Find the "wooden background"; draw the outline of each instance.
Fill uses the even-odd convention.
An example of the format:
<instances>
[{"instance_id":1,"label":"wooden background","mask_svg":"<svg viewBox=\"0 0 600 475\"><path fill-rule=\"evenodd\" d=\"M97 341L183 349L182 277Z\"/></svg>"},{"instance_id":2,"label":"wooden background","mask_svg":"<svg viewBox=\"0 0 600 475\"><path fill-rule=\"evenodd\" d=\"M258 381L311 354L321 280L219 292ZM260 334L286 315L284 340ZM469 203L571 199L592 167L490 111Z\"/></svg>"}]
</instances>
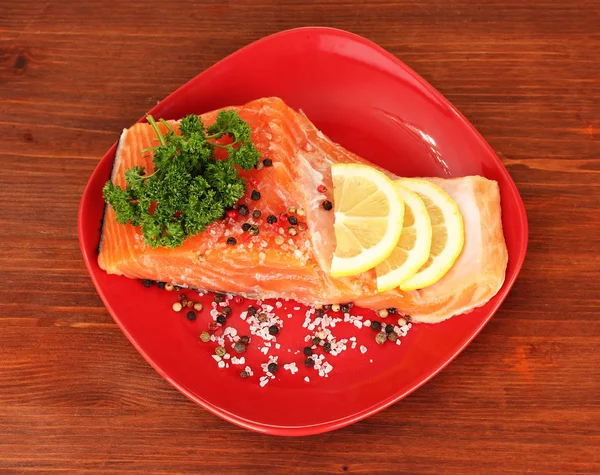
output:
<instances>
[{"instance_id":1,"label":"wooden background","mask_svg":"<svg viewBox=\"0 0 600 475\"><path fill-rule=\"evenodd\" d=\"M362 1L324 0L319 2L264 0L177 1L0 1L0 433L0 471L7 473L64 471L70 473L432 473L600 473L600 47L600 2L538 0L533 2L445 0ZM121 333L102 304L84 268L76 235L78 202L90 173L121 130L188 79L247 43L278 30L305 25L326 25L344 28L370 38L402 59L451 100L475 125L501 157L522 193L530 222L530 244L523 271L501 310L469 348L429 384L389 409L355 425L325 435L292 439L275 438L244 431L209 414L172 389L142 358Z\"/></svg>"}]
</instances>

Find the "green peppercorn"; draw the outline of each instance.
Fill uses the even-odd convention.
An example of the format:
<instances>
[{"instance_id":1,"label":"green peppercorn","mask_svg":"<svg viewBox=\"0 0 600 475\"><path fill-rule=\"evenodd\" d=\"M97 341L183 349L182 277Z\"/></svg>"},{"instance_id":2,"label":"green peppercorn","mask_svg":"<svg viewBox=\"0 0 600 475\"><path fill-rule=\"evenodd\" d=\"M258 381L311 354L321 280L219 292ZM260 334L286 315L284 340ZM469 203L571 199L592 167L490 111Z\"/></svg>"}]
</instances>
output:
<instances>
[{"instance_id":1,"label":"green peppercorn","mask_svg":"<svg viewBox=\"0 0 600 475\"><path fill-rule=\"evenodd\" d=\"M207 332L205 331L200 334L200 339L204 342L209 342L211 337L210 338L210 334Z\"/></svg>"},{"instance_id":2,"label":"green peppercorn","mask_svg":"<svg viewBox=\"0 0 600 475\"><path fill-rule=\"evenodd\" d=\"M383 344L387 339L387 335L384 330L383 332L379 332L376 337L376 342L379 344Z\"/></svg>"},{"instance_id":3,"label":"green peppercorn","mask_svg":"<svg viewBox=\"0 0 600 475\"><path fill-rule=\"evenodd\" d=\"M215 350L215 354L220 357L222 357L227 353L226 349L222 346L217 346Z\"/></svg>"}]
</instances>

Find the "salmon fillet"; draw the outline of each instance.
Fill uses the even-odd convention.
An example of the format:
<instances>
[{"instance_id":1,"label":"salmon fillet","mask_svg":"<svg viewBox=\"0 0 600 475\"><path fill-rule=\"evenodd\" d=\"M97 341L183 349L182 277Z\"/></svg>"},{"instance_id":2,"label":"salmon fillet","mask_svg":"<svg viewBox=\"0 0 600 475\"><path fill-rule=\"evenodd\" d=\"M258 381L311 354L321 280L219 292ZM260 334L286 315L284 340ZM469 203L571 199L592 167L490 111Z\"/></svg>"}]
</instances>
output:
<instances>
[{"instance_id":1,"label":"salmon fillet","mask_svg":"<svg viewBox=\"0 0 600 475\"><path fill-rule=\"evenodd\" d=\"M497 293L504 281L508 257L502 229L499 187L496 182L477 176L449 179L427 178L445 190L457 203L463 215L466 233L464 249L452 269L437 283L425 289L409 292L395 290L378 294L374 269L353 277L332 278L328 272L335 246L334 213L321 207L323 199L333 200L330 166L334 163L369 163L328 139L302 114L290 109L280 98L264 98L234 108L252 129L252 139L263 158L272 158L273 166L239 173L247 182L247 191L239 203L248 205L250 215L226 219L210 224L204 232L189 238L178 249L154 248L145 244L140 230L129 224L117 224L112 206L106 209L98 259L99 266L108 273L134 278L162 281L199 289L237 293L250 298L287 298L311 305L354 302L358 306L374 309L395 307L402 314L409 315L416 321L434 323L471 310L484 304ZM118 145L111 179L116 185L125 186L124 170L136 165L145 166L148 174L153 172L152 154L141 150L156 145L156 135L148 123L139 123L123 131ZM275 224L267 224L266 217L272 214L278 217L292 206L305 212L300 218L307 228L294 236L288 234L288 223L281 219ZM242 223L259 226L259 235L252 235L242 230ZM219 112L215 111L201 115L205 125L211 125ZM255 202L249 197L253 189L261 193L261 199ZM227 237L236 237L237 245L226 245ZM258 220L251 217L254 209L262 211ZM323 194L317 190L322 183L328 189ZM382 169L391 178L398 177ZM170 124L177 130L177 120Z\"/></svg>"}]
</instances>

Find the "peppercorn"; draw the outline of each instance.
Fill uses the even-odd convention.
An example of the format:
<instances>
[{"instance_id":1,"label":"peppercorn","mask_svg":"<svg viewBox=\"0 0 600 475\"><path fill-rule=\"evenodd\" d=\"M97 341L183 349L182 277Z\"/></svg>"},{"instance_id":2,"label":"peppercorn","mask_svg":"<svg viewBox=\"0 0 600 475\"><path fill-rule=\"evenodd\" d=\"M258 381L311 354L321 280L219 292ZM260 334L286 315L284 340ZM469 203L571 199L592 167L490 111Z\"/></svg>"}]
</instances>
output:
<instances>
[{"instance_id":1,"label":"peppercorn","mask_svg":"<svg viewBox=\"0 0 600 475\"><path fill-rule=\"evenodd\" d=\"M334 304L331 306L331 310L334 312L339 312L341 308L342 307L338 304Z\"/></svg>"},{"instance_id":2,"label":"peppercorn","mask_svg":"<svg viewBox=\"0 0 600 475\"><path fill-rule=\"evenodd\" d=\"M342 305L341 308L340 308L343 313L345 313L349 312L350 308L348 305Z\"/></svg>"},{"instance_id":3,"label":"peppercorn","mask_svg":"<svg viewBox=\"0 0 600 475\"><path fill-rule=\"evenodd\" d=\"M381 324L379 321L372 321L371 324L371 328L374 330L378 331L380 330L382 325Z\"/></svg>"},{"instance_id":4,"label":"peppercorn","mask_svg":"<svg viewBox=\"0 0 600 475\"><path fill-rule=\"evenodd\" d=\"M187 301L187 296L184 294L179 294L179 296L178 297L180 302Z\"/></svg>"},{"instance_id":5,"label":"peppercorn","mask_svg":"<svg viewBox=\"0 0 600 475\"><path fill-rule=\"evenodd\" d=\"M240 341L238 341L233 345L233 349L238 353L244 353L246 350L246 345Z\"/></svg>"},{"instance_id":6,"label":"peppercorn","mask_svg":"<svg viewBox=\"0 0 600 475\"><path fill-rule=\"evenodd\" d=\"M314 306L315 310L318 310L323 309L323 305L319 304L318 304Z\"/></svg>"},{"instance_id":7,"label":"peppercorn","mask_svg":"<svg viewBox=\"0 0 600 475\"><path fill-rule=\"evenodd\" d=\"M298 208L296 212L298 216L304 216L305 214L305 212L303 208Z\"/></svg>"},{"instance_id":8,"label":"peppercorn","mask_svg":"<svg viewBox=\"0 0 600 475\"><path fill-rule=\"evenodd\" d=\"M323 350L326 352L330 352L332 348L332 347L330 342L325 342L323 346Z\"/></svg>"},{"instance_id":9,"label":"peppercorn","mask_svg":"<svg viewBox=\"0 0 600 475\"><path fill-rule=\"evenodd\" d=\"M326 200L322 203L323 208L328 211L332 209L333 207L333 206L331 202L332 201Z\"/></svg>"},{"instance_id":10,"label":"peppercorn","mask_svg":"<svg viewBox=\"0 0 600 475\"><path fill-rule=\"evenodd\" d=\"M175 312L177 312L181 311L182 307L182 304L179 302L175 302L172 307Z\"/></svg>"},{"instance_id":11,"label":"peppercorn","mask_svg":"<svg viewBox=\"0 0 600 475\"><path fill-rule=\"evenodd\" d=\"M241 295L236 295L233 299L236 304L240 304L243 303L244 299Z\"/></svg>"},{"instance_id":12,"label":"peppercorn","mask_svg":"<svg viewBox=\"0 0 600 475\"><path fill-rule=\"evenodd\" d=\"M246 345L248 345L250 343L250 339L249 336L241 336L239 341Z\"/></svg>"},{"instance_id":13,"label":"peppercorn","mask_svg":"<svg viewBox=\"0 0 600 475\"><path fill-rule=\"evenodd\" d=\"M194 302L190 300L186 302L186 305L189 309L190 308L194 306Z\"/></svg>"},{"instance_id":14,"label":"peppercorn","mask_svg":"<svg viewBox=\"0 0 600 475\"><path fill-rule=\"evenodd\" d=\"M304 347L303 352L306 356L311 356L313 353L313 351L311 347Z\"/></svg>"},{"instance_id":15,"label":"peppercorn","mask_svg":"<svg viewBox=\"0 0 600 475\"><path fill-rule=\"evenodd\" d=\"M410 322L412 321L412 317L409 315L404 315L404 318L408 321L406 322Z\"/></svg>"},{"instance_id":16,"label":"peppercorn","mask_svg":"<svg viewBox=\"0 0 600 475\"><path fill-rule=\"evenodd\" d=\"M387 309L388 313L392 315L396 314L397 310L397 309L392 307Z\"/></svg>"},{"instance_id":17,"label":"peppercorn","mask_svg":"<svg viewBox=\"0 0 600 475\"><path fill-rule=\"evenodd\" d=\"M269 363L267 368L270 373L274 373L278 370L278 366L277 363L271 362L273 363Z\"/></svg>"},{"instance_id":18,"label":"peppercorn","mask_svg":"<svg viewBox=\"0 0 600 475\"><path fill-rule=\"evenodd\" d=\"M313 359L309 357L304 360L304 365L307 367L313 367L315 363Z\"/></svg>"},{"instance_id":19,"label":"peppercorn","mask_svg":"<svg viewBox=\"0 0 600 475\"><path fill-rule=\"evenodd\" d=\"M166 283L164 282L157 282L157 287L160 289L164 289L166 285Z\"/></svg>"},{"instance_id":20,"label":"peppercorn","mask_svg":"<svg viewBox=\"0 0 600 475\"><path fill-rule=\"evenodd\" d=\"M252 214L252 217L255 219L259 219L261 215L261 211L257 209L255 209Z\"/></svg>"},{"instance_id":21,"label":"peppercorn","mask_svg":"<svg viewBox=\"0 0 600 475\"><path fill-rule=\"evenodd\" d=\"M255 201L256 201L260 200L261 196L260 192L256 191L258 190L253 190L251 194L251 199Z\"/></svg>"},{"instance_id":22,"label":"peppercorn","mask_svg":"<svg viewBox=\"0 0 600 475\"><path fill-rule=\"evenodd\" d=\"M390 324L387 324L385 327L385 332L387 333L391 333L394 329L394 325Z\"/></svg>"},{"instance_id":23,"label":"peppercorn","mask_svg":"<svg viewBox=\"0 0 600 475\"><path fill-rule=\"evenodd\" d=\"M255 167L257 170L261 170L262 169L264 165L262 161L259 161L255 166Z\"/></svg>"},{"instance_id":24,"label":"peppercorn","mask_svg":"<svg viewBox=\"0 0 600 475\"><path fill-rule=\"evenodd\" d=\"M210 332L214 333L219 327L219 325L215 322L214 321L209 323L208 328L209 332Z\"/></svg>"},{"instance_id":25,"label":"peppercorn","mask_svg":"<svg viewBox=\"0 0 600 475\"><path fill-rule=\"evenodd\" d=\"M286 213L281 213L279 217L280 220L284 222L287 222L288 217Z\"/></svg>"},{"instance_id":26,"label":"peppercorn","mask_svg":"<svg viewBox=\"0 0 600 475\"><path fill-rule=\"evenodd\" d=\"M249 373L247 371L243 370L240 374L241 378L244 379L248 378L249 377Z\"/></svg>"},{"instance_id":27,"label":"peppercorn","mask_svg":"<svg viewBox=\"0 0 600 475\"><path fill-rule=\"evenodd\" d=\"M205 331L201 333L200 336L201 341L206 342L210 341L210 334L207 332Z\"/></svg>"},{"instance_id":28,"label":"peppercorn","mask_svg":"<svg viewBox=\"0 0 600 475\"><path fill-rule=\"evenodd\" d=\"M268 158L267 158L263 160L263 165L266 167L270 167L274 164L273 163L272 159Z\"/></svg>"},{"instance_id":29,"label":"peppercorn","mask_svg":"<svg viewBox=\"0 0 600 475\"><path fill-rule=\"evenodd\" d=\"M387 334L384 332L379 332L376 337L376 342L379 344L383 344L387 339Z\"/></svg>"},{"instance_id":30,"label":"peppercorn","mask_svg":"<svg viewBox=\"0 0 600 475\"><path fill-rule=\"evenodd\" d=\"M216 318L216 322L220 324L221 325L225 324L226 320L226 319L225 315L218 315Z\"/></svg>"},{"instance_id":31,"label":"peppercorn","mask_svg":"<svg viewBox=\"0 0 600 475\"><path fill-rule=\"evenodd\" d=\"M201 311L203 309L203 305L201 303L197 302L195 302L193 308L197 311Z\"/></svg>"},{"instance_id":32,"label":"peppercorn","mask_svg":"<svg viewBox=\"0 0 600 475\"><path fill-rule=\"evenodd\" d=\"M405 318L401 317L400 317L397 322L399 327L401 327L407 324L407 320Z\"/></svg>"},{"instance_id":33,"label":"peppercorn","mask_svg":"<svg viewBox=\"0 0 600 475\"><path fill-rule=\"evenodd\" d=\"M297 210L295 206L291 206L288 210L289 213L291 214L295 214Z\"/></svg>"},{"instance_id":34,"label":"peppercorn","mask_svg":"<svg viewBox=\"0 0 600 475\"><path fill-rule=\"evenodd\" d=\"M275 238L275 243L278 245L282 245L284 243L284 239L281 235L277 235Z\"/></svg>"},{"instance_id":35,"label":"peppercorn","mask_svg":"<svg viewBox=\"0 0 600 475\"><path fill-rule=\"evenodd\" d=\"M257 311L257 310L254 306L250 305L247 310L248 314L251 315L256 315Z\"/></svg>"},{"instance_id":36,"label":"peppercorn","mask_svg":"<svg viewBox=\"0 0 600 475\"><path fill-rule=\"evenodd\" d=\"M238 213L242 216L246 216L249 214L249 210L247 206L243 204L238 206Z\"/></svg>"},{"instance_id":37,"label":"peppercorn","mask_svg":"<svg viewBox=\"0 0 600 475\"><path fill-rule=\"evenodd\" d=\"M144 279L142 282L143 286L148 288L152 286L153 285L153 281L152 280Z\"/></svg>"},{"instance_id":38,"label":"peppercorn","mask_svg":"<svg viewBox=\"0 0 600 475\"><path fill-rule=\"evenodd\" d=\"M220 303L224 301L225 299L225 295L220 293L216 293L213 299L215 303Z\"/></svg>"},{"instance_id":39,"label":"peppercorn","mask_svg":"<svg viewBox=\"0 0 600 475\"><path fill-rule=\"evenodd\" d=\"M320 330L322 331L317 332L317 336L322 340L325 340L327 337L327 332L324 330Z\"/></svg>"},{"instance_id":40,"label":"peppercorn","mask_svg":"<svg viewBox=\"0 0 600 475\"><path fill-rule=\"evenodd\" d=\"M222 357L226 354L226 349L222 346L218 346L217 348L216 346L215 352L217 356Z\"/></svg>"},{"instance_id":41,"label":"peppercorn","mask_svg":"<svg viewBox=\"0 0 600 475\"><path fill-rule=\"evenodd\" d=\"M387 339L392 342L395 342L398 338L398 334L394 331L391 332L387 334Z\"/></svg>"},{"instance_id":42,"label":"peppercorn","mask_svg":"<svg viewBox=\"0 0 600 475\"><path fill-rule=\"evenodd\" d=\"M180 286L174 285L176 286L173 287L175 291L179 291L183 288Z\"/></svg>"},{"instance_id":43,"label":"peppercorn","mask_svg":"<svg viewBox=\"0 0 600 475\"><path fill-rule=\"evenodd\" d=\"M257 318L260 323L262 323L266 322L268 318L266 314L264 313L260 313Z\"/></svg>"},{"instance_id":44,"label":"peppercorn","mask_svg":"<svg viewBox=\"0 0 600 475\"><path fill-rule=\"evenodd\" d=\"M259 233L259 227L256 225L252 225L249 230L249 233L253 235L258 235Z\"/></svg>"},{"instance_id":45,"label":"peppercorn","mask_svg":"<svg viewBox=\"0 0 600 475\"><path fill-rule=\"evenodd\" d=\"M317 191L320 193L325 193L327 191L327 187L326 189L325 185L322 184L317 187Z\"/></svg>"},{"instance_id":46,"label":"peppercorn","mask_svg":"<svg viewBox=\"0 0 600 475\"><path fill-rule=\"evenodd\" d=\"M277 335L279 332L279 327L276 325L270 325L268 329L270 335Z\"/></svg>"},{"instance_id":47,"label":"peppercorn","mask_svg":"<svg viewBox=\"0 0 600 475\"><path fill-rule=\"evenodd\" d=\"M319 309L318 311L317 309L315 313L317 317L323 317L325 315L325 311L323 309Z\"/></svg>"},{"instance_id":48,"label":"peppercorn","mask_svg":"<svg viewBox=\"0 0 600 475\"><path fill-rule=\"evenodd\" d=\"M316 336L312 339L312 343L314 346L318 346L320 344L321 340L318 336Z\"/></svg>"},{"instance_id":49,"label":"peppercorn","mask_svg":"<svg viewBox=\"0 0 600 475\"><path fill-rule=\"evenodd\" d=\"M297 226L298 230L301 231L305 231L307 228L306 224L302 222L299 222Z\"/></svg>"},{"instance_id":50,"label":"peppercorn","mask_svg":"<svg viewBox=\"0 0 600 475\"><path fill-rule=\"evenodd\" d=\"M296 225L298 224L298 220L296 216L289 216L288 221L291 225Z\"/></svg>"},{"instance_id":51,"label":"peppercorn","mask_svg":"<svg viewBox=\"0 0 600 475\"><path fill-rule=\"evenodd\" d=\"M288 230L288 234L292 235L290 236L295 236L297 235L297 231L295 227L289 227Z\"/></svg>"},{"instance_id":52,"label":"peppercorn","mask_svg":"<svg viewBox=\"0 0 600 475\"><path fill-rule=\"evenodd\" d=\"M227 306L226 306L222 308L221 311L225 316L229 316L230 315L232 311L231 307Z\"/></svg>"},{"instance_id":53,"label":"peppercorn","mask_svg":"<svg viewBox=\"0 0 600 475\"><path fill-rule=\"evenodd\" d=\"M189 321L193 321L196 320L196 313L194 311L191 311L187 312L186 316Z\"/></svg>"},{"instance_id":54,"label":"peppercorn","mask_svg":"<svg viewBox=\"0 0 600 475\"><path fill-rule=\"evenodd\" d=\"M267 221L269 224L273 224L277 222L277 217L274 215L270 215L267 217Z\"/></svg>"},{"instance_id":55,"label":"peppercorn","mask_svg":"<svg viewBox=\"0 0 600 475\"><path fill-rule=\"evenodd\" d=\"M388 313L387 309L382 309L378 311L378 315L382 318L387 318L388 314Z\"/></svg>"},{"instance_id":56,"label":"peppercorn","mask_svg":"<svg viewBox=\"0 0 600 475\"><path fill-rule=\"evenodd\" d=\"M251 226L249 223L243 223L242 226L242 230L246 232L250 230Z\"/></svg>"},{"instance_id":57,"label":"peppercorn","mask_svg":"<svg viewBox=\"0 0 600 475\"><path fill-rule=\"evenodd\" d=\"M233 237L228 237L227 241L227 245L232 246L236 245L237 244L237 240Z\"/></svg>"},{"instance_id":58,"label":"peppercorn","mask_svg":"<svg viewBox=\"0 0 600 475\"><path fill-rule=\"evenodd\" d=\"M328 304L326 305L325 306L324 304L323 309L326 311L330 310L332 306L333 305Z\"/></svg>"},{"instance_id":59,"label":"peppercorn","mask_svg":"<svg viewBox=\"0 0 600 475\"><path fill-rule=\"evenodd\" d=\"M349 302L346 304L350 309L353 308L354 304L353 302Z\"/></svg>"}]
</instances>

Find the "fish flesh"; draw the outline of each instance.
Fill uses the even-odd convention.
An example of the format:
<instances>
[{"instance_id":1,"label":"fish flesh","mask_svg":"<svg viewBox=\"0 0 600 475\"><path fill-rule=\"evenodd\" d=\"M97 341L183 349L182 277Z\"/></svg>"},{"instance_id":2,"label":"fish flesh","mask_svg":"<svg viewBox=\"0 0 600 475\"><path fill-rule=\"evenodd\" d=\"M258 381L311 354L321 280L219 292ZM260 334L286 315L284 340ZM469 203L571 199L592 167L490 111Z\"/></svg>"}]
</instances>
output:
<instances>
[{"instance_id":1,"label":"fish flesh","mask_svg":"<svg viewBox=\"0 0 600 475\"><path fill-rule=\"evenodd\" d=\"M252 101L242 106L228 107L237 111L252 129L251 138L263 158L270 158L273 166L239 172L249 186L238 204L246 204L250 211L248 216L229 217L211 224L201 233L188 238L177 248L152 248L143 241L141 231L130 224L117 224L114 210L107 205L98 256L99 266L108 273L134 278L168 282L192 288L233 293L252 298L286 298L310 305L354 302L357 306L378 310L393 307L401 314L410 315L413 321L435 323L484 305L498 292L504 281L508 257L502 226L499 188L497 182L478 176L445 179L426 178L439 186L455 200L463 216L465 228L465 244L461 254L449 272L438 282L424 289L407 292L396 290L378 293L374 269L355 276L334 278L329 275L330 264L336 246L333 212L325 210L321 204L326 199L333 201L331 165L337 163L363 163L376 166L332 141L316 128L305 115L289 107L280 98L270 97ZM153 172L152 154L141 150L156 146L156 134L148 123L137 123L121 134L110 179L117 185L125 187L124 171L133 166L144 166L148 174ZM295 215L302 225L295 226L297 234L290 234L287 216L291 207L301 211ZM212 111L200 116L207 126L215 121L219 111ZM242 230L242 223L258 226L259 232L256 236ZM258 202L250 197L253 189L262 193ZM233 246L227 244L228 237L235 237L237 244ZM266 221L271 214L278 218L272 225ZM259 219L251 216L255 208L261 211ZM377 167L393 179L399 178L386 170ZM178 121L168 121L177 131Z\"/></svg>"}]
</instances>

